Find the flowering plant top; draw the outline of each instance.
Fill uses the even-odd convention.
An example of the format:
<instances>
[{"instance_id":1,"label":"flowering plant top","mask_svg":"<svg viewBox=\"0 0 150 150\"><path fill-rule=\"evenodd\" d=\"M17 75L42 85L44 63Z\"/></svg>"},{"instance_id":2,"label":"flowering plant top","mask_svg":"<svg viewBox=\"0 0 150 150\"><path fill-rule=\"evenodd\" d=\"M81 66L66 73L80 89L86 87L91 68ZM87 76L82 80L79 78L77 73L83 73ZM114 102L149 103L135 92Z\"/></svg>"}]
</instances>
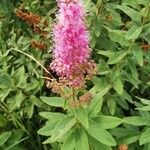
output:
<instances>
[{"instance_id":1,"label":"flowering plant top","mask_svg":"<svg viewBox=\"0 0 150 150\"><path fill-rule=\"evenodd\" d=\"M84 18L85 12L83 6L83 5L80 1L68 0L59 0L58 3L59 8L58 13L56 16L56 23L54 24L54 28L53 32L54 36L54 42L55 44L53 52L53 60L50 66L53 71L57 73L57 74L68 86L73 87L83 87L85 84L85 80L90 77L93 73L95 69L95 65L93 61L90 60L91 48L90 50L89 43L89 35L86 27L84 22Z\"/></svg>"}]
</instances>

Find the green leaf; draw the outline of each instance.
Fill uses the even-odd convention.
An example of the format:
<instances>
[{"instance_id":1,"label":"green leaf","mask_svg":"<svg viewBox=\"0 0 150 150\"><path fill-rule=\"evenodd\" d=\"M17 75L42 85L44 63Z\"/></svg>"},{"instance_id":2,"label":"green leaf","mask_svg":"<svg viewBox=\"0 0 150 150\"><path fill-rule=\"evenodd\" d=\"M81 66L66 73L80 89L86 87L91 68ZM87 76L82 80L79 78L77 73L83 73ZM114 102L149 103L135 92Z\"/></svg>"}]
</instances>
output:
<instances>
[{"instance_id":1,"label":"green leaf","mask_svg":"<svg viewBox=\"0 0 150 150\"><path fill-rule=\"evenodd\" d=\"M116 110L116 102L114 97L113 96L111 97L107 100L107 104L109 109L109 111L111 115L114 115Z\"/></svg>"},{"instance_id":2,"label":"green leaf","mask_svg":"<svg viewBox=\"0 0 150 150\"><path fill-rule=\"evenodd\" d=\"M133 101L130 95L124 90L122 95L120 97L124 98L125 99L129 102L133 104Z\"/></svg>"},{"instance_id":3,"label":"green leaf","mask_svg":"<svg viewBox=\"0 0 150 150\"><path fill-rule=\"evenodd\" d=\"M141 27L136 26L132 26L128 31L126 34L126 38L130 40L131 39L136 40L139 36L141 33L143 28Z\"/></svg>"},{"instance_id":4,"label":"green leaf","mask_svg":"<svg viewBox=\"0 0 150 150\"><path fill-rule=\"evenodd\" d=\"M103 75L108 74L112 71L111 70L107 64L103 59L100 59L99 62L99 64L97 64L97 67L99 71L98 74Z\"/></svg>"},{"instance_id":5,"label":"green leaf","mask_svg":"<svg viewBox=\"0 0 150 150\"><path fill-rule=\"evenodd\" d=\"M64 107L65 101L65 100L60 97L45 97L44 96L40 97L41 100L48 105L58 107Z\"/></svg>"},{"instance_id":6,"label":"green leaf","mask_svg":"<svg viewBox=\"0 0 150 150\"><path fill-rule=\"evenodd\" d=\"M88 115L87 110L85 108L81 107L78 108L74 110L75 114L75 116L78 120L84 127L89 128Z\"/></svg>"},{"instance_id":7,"label":"green leaf","mask_svg":"<svg viewBox=\"0 0 150 150\"><path fill-rule=\"evenodd\" d=\"M30 119L33 115L34 109L34 105L31 101L27 101L29 102L27 103L25 109L28 116Z\"/></svg>"},{"instance_id":8,"label":"green leaf","mask_svg":"<svg viewBox=\"0 0 150 150\"><path fill-rule=\"evenodd\" d=\"M127 117L123 118L123 122L129 124L137 126L141 126L149 124L148 123L148 121L146 119L139 116L134 116L130 117Z\"/></svg>"},{"instance_id":9,"label":"green leaf","mask_svg":"<svg viewBox=\"0 0 150 150\"><path fill-rule=\"evenodd\" d=\"M10 1L1 0L0 3L0 12L6 15L7 15L7 17L10 15L13 9L13 7L12 3L8 2Z\"/></svg>"},{"instance_id":10,"label":"green leaf","mask_svg":"<svg viewBox=\"0 0 150 150\"><path fill-rule=\"evenodd\" d=\"M99 98L101 98L110 90L111 86L105 79L102 79L97 77L93 77L92 81L95 85L90 91L93 95L98 94L99 96Z\"/></svg>"},{"instance_id":11,"label":"green leaf","mask_svg":"<svg viewBox=\"0 0 150 150\"><path fill-rule=\"evenodd\" d=\"M103 99L99 97L99 94L95 94L93 97L93 99L91 103L88 107L87 110L89 115L95 117L101 110L103 102Z\"/></svg>"},{"instance_id":12,"label":"green leaf","mask_svg":"<svg viewBox=\"0 0 150 150\"><path fill-rule=\"evenodd\" d=\"M76 122L76 119L75 118L67 117L67 118L59 122L56 126L53 132L51 137L51 141L53 141L53 142L58 140L59 139L73 127Z\"/></svg>"},{"instance_id":13,"label":"green leaf","mask_svg":"<svg viewBox=\"0 0 150 150\"><path fill-rule=\"evenodd\" d=\"M115 64L121 61L127 54L127 52L125 51L121 51L117 52L110 56L108 60L107 64Z\"/></svg>"},{"instance_id":14,"label":"green leaf","mask_svg":"<svg viewBox=\"0 0 150 150\"><path fill-rule=\"evenodd\" d=\"M89 150L89 146L88 139L86 132L80 128L78 128L77 130L76 128L75 137L75 150Z\"/></svg>"},{"instance_id":15,"label":"green leaf","mask_svg":"<svg viewBox=\"0 0 150 150\"><path fill-rule=\"evenodd\" d=\"M15 104L14 104L18 109L25 98L26 98L23 94L21 90L19 90L16 95L15 98Z\"/></svg>"},{"instance_id":16,"label":"green leaf","mask_svg":"<svg viewBox=\"0 0 150 150\"><path fill-rule=\"evenodd\" d=\"M124 31L120 30L113 30L107 27L105 27L108 31L109 36L111 40L118 43L123 46L125 46L129 45L129 41L125 38L125 34L126 34Z\"/></svg>"},{"instance_id":17,"label":"green leaf","mask_svg":"<svg viewBox=\"0 0 150 150\"><path fill-rule=\"evenodd\" d=\"M120 9L121 10L125 13L130 17L131 17L133 21L140 23L141 21L141 17L139 12L135 10L130 7L123 5L116 5L115 7L116 9Z\"/></svg>"},{"instance_id":18,"label":"green leaf","mask_svg":"<svg viewBox=\"0 0 150 150\"><path fill-rule=\"evenodd\" d=\"M99 124L97 124L99 128L108 129L114 128L121 124L122 123L122 119L116 117L108 116L101 116L94 118L94 121L97 123Z\"/></svg>"},{"instance_id":19,"label":"green leaf","mask_svg":"<svg viewBox=\"0 0 150 150\"><path fill-rule=\"evenodd\" d=\"M122 137L120 138L118 142L120 144L122 144L123 143L128 145L134 143L139 140L139 135L135 135L131 136L127 135L128 136Z\"/></svg>"},{"instance_id":20,"label":"green leaf","mask_svg":"<svg viewBox=\"0 0 150 150\"><path fill-rule=\"evenodd\" d=\"M142 107L136 109L143 111L150 111L150 105L149 105Z\"/></svg>"},{"instance_id":21,"label":"green leaf","mask_svg":"<svg viewBox=\"0 0 150 150\"><path fill-rule=\"evenodd\" d=\"M109 132L108 131L98 127L99 125L99 124L91 120L90 122L90 126L88 130L87 131L91 136L100 142L106 145L111 146L115 146L116 144L115 140L113 138Z\"/></svg>"},{"instance_id":22,"label":"green leaf","mask_svg":"<svg viewBox=\"0 0 150 150\"><path fill-rule=\"evenodd\" d=\"M116 78L113 82L114 89L118 92L117 93L121 95L123 92L123 85L120 79L121 78Z\"/></svg>"},{"instance_id":23,"label":"green leaf","mask_svg":"<svg viewBox=\"0 0 150 150\"><path fill-rule=\"evenodd\" d=\"M90 140L89 140L91 144L91 147L95 150L100 150L100 148L103 150L112 150L112 148L111 147L104 144L103 144L92 137L90 135Z\"/></svg>"},{"instance_id":24,"label":"green leaf","mask_svg":"<svg viewBox=\"0 0 150 150\"><path fill-rule=\"evenodd\" d=\"M129 126L129 128L127 127L117 127L111 130L111 134L116 137L117 137L118 141L120 138L120 142L122 140L136 135L139 134L140 131L135 127L133 126Z\"/></svg>"},{"instance_id":25,"label":"green leaf","mask_svg":"<svg viewBox=\"0 0 150 150\"><path fill-rule=\"evenodd\" d=\"M61 150L74 150L75 146L75 133L74 132L69 136L68 137L64 142L61 148Z\"/></svg>"},{"instance_id":26,"label":"green leaf","mask_svg":"<svg viewBox=\"0 0 150 150\"><path fill-rule=\"evenodd\" d=\"M25 69L23 65L22 67L18 68L18 69L15 73L15 78L17 83L17 87L21 88L22 90L22 88L25 89L26 89L27 83L26 79L27 81L27 77L25 73Z\"/></svg>"},{"instance_id":27,"label":"green leaf","mask_svg":"<svg viewBox=\"0 0 150 150\"><path fill-rule=\"evenodd\" d=\"M12 82L11 80L11 76L7 74L2 74L4 75L0 75L0 88L2 88L2 89L10 87Z\"/></svg>"},{"instance_id":28,"label":"green leaf","mask_svg":"<svg viewBox=\"0 0 150 150\"><path fill-rule=\"evenodd\" d=\"M53 122L49 121L51 122L48 121L48 122L44 127L39 130L38 129L38 134L46 136L48 136L52 135L54 129L57 124L58 124L59 120L57 120Z\"/></svg>"},{"instance_id":29,"label":"green leaf","mask_svg":"<svg viewBox=\"0 0 150 150\"><path fill-rule=\"evenodd\" d=\"M139 46L135 45L131 48L133 49L133 54L135 57L137 61L140 66L143 66L143 52L141 48Z\"/></svg>"},{"instance_id":30,"label":"green leaf","mask_svg":"<svg viewBox=\"0 0 150 150\"><path fill-rule=\"evenodd\" d=\"M137 96L135 97L140 100L142 104L143 103L145 105L149 105L150 104L150 100L149 99L141 98Z\"/></svg>"},{"instance_id":31,"label":"green leaf","mask_svg":"<svg viewBox=\"0 0 150 150\"><path fill-rule=\"evenodd\" d=\"M102 26L100 21L99 23L99 19L96 17L95 17L93 26L93 30L97 38L98 37L99 37L100 33L101 35Z\"/></svg>"},{"instance_id":32,"label":"green leaf","mask_svg":"<svg viewBox=\"0 0 150 150\"><path fill-rule=\"evenodd\" d=\"M0 147L10 138L11 134L11 132L3 132L2 134L1 132L0 139Z\"/></svg>"},{"instance_id":33,"label":"green leaf","mask_svg":"<svg viewBox=\"0 0 150 150\"><path fill-rule=\"evenodd\" d=\"M10 145L6 148L4 149L7 150L12 150L12 148L13 148L17 145L21 143L23 141L27 139L29 137L26 137L18 141L16 141L11 145Z\"/></svg>"},{"instance_id":34,"label":"green leaf","mask_svg":"<svg viewBox=\"0 0 150 150\"><path fill-rule=\"evenodd\" d=\"M103 51L105 50L98 50L98 52L96 53L103 55L107 57L112 57L110 56L114 55L115 52L111 50Z\"/></svg>"},{"instance_id":35,"label":"green leaf","mask_svg":"<svg viewBox=\"0 0 150 150\"><path fill-rule=\"evenodd\" d=\"M123 0L122 4L128 6L130 6L136 9L140 8L137 1L139 0Z\"/></svg>"},{"instance_id":36,"label":"green leaf","mask_svg":"<svg viewBox=\"0 0 150 150\"><path fill-rule=\"evenodd\" d=\"M129 110L129 106L125 99L121 96L122 97L117 97L116 95L116 101L119 106L122 106L120 107L126 110Z\"/></svg>"},{"instance_id":37,"label":"green leaf","mask_svg":"<svg viewBox=\"0 0 150 150\"><path fill-rule=\"evenodd\" d=\"M143 26L143 29L142 34L145 35L149 35L150 33L150 23L146 24Z\"/></svg>"},{"instance_id":38,"label":"green leaf","mask_svg":"<svg viewBox=\"0 0 150 150\"><path fill-rule=\"evenodd\" d=\"M42 117L52 121L55 120L57 120L65 118L67 116L65 114L57 112L41 112L39 113L41 117L42 115Z\"/></svg>"},{"instance_id":39,"label":"green leaf","mask_svg":"<svg viewBox=\"0 0 150 150\"><path fill-rule=\"evenodd\" d=\"M117 93L121 95L123 92L123 85L120 78L120 68L119 67L115 67L115 69L113 75L113 84L114 88L117 92Z\"/></svg>"},{"instance_id":40,"label":"green leaf","mask_svg":"<svg viewBox=\"0 0 150 150\"><path fill-rule=\"evenodd\" d=\"M150 127L146 129L141 135L139 141L140 145L142 145L150 142Z\"/></svg>"},{"instance_id":41,"label":"green leaf","mask_svg":"<svg viewBox=\"0 0 150 150\"><path fill-rule=\"evenodd\" d=\"M33 105L38 106L36 107L42 108L43 106L43 102L40 100L41 99L33 95L32 94L29 98Z\"/></svg>"},{"instance_id":42,"label":"green leaf","mask_svg":"<svg viewBox=\"0 0 150 150\"><path fill-rule=\"evenodd\" d=\"M13 89L7 88L5 89L0 90L0 96L2 103L8 95L9 95L12 90Z\"/></svg>"},{"instance_id":43,"label":"green leaf","mask_svg":"<svg viewBox=\"0 0 150 150\"><path fill-rule=\"evenodd\" d=\"M0 113L0 127L3 127L7 122L6 118L2 115Z\"/></svg>"},{"instance_id":44,"label":"green leaf","mask_svg":"<svg viewBox=\"0 0 150 150\"><path fill-rule=\"evenodd\" d=\"M147 6L149 4L149 0L137 0L138 5L139 4L144 4L142 5Z\"/></svg>"},{"instance_id":45,"label":"green leaf","mask_svg":"<svg viewBox=\"0 0 150 150\"><path fill-rule=\"evenodd\" d=\"M136 66L137 66L133 60L134 59L128 59L128 64L132 73L133 78L135 78L135 80L138 80L138 74Z\"/></svg>"},{"instance_id":46,"label":"green leaf","mask_svg":"<svg viewBox=\"0 0 150 150\"><path fill-rule=\"evenodd\" d=\"M121 16L120 13L119 13L113 8L111 3L109 4L108 2L105 9L107 9L107 10L112 17L113 18L112 23L117 26L122 26L123 24L121 20Z\"/></svg>"},{"instance_id":47,"label":"green leaf","mask_svg":"<svg viewBox=\"0 0 150 150\"><path fill-rule=\"evenodd\" d=\"M19 141L20 141L24 134L24 129L20 129L16 130L13 130L13 131L10 138L9 138L8 142L7 142L9 146L11 146L15 143ZM26 136L26 138L27 138L27 137Z\"/></svg>"}]
</instances>

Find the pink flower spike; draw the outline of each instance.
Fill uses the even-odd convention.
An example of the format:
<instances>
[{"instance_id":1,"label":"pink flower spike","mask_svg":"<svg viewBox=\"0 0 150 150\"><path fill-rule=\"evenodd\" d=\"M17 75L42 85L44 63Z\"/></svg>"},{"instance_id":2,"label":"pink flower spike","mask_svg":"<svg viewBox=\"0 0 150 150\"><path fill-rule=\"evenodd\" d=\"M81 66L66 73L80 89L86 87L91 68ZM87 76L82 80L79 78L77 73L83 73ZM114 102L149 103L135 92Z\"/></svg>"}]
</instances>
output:
<instances>
[{"instance_id":1,"label":"pink flower spike","mask_svg":"<svg viewBox=\"0 0 150 150\"><path fill-rule=\"evenodd\" d=\"M56 17L57 21L55 25L54 26L53 35L54 33L54 42L55 44L53 54L53 60L50 66L53 71L57 73L58 76L63 77L70 82L67 84L72 87L80 87L84 85L85 83L85 76L88 74L89 70L89 65L87 65L89 61L91 51L89 45L89 35L86 28L84 21L84 11L82 3L77 0L58 0L59 11ZM89 64L92 64L91 60Z\"/></svg>"}]
</instances>

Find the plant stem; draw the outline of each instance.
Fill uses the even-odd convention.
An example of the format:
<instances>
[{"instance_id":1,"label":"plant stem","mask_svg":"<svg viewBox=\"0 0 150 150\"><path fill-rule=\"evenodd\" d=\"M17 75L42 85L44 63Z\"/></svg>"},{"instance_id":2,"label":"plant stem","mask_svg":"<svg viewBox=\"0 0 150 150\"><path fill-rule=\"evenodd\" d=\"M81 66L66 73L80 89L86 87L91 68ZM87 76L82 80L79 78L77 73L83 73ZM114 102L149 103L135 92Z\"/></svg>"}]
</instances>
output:
<instances>
[{"instance_id":1,"label":"plant stem","mask_svg":"<svg viewBox=\"0 0 150 150\"><path fill-rule=\"evenodd\" d=\"M46 72L53 78L52 74L38 61L32 56L31 56L28 54L18 49L12 48L10 49L21 53L27 56L37 63L37 64L43 68L45 72Z\"/></svg>"}]
</instances>

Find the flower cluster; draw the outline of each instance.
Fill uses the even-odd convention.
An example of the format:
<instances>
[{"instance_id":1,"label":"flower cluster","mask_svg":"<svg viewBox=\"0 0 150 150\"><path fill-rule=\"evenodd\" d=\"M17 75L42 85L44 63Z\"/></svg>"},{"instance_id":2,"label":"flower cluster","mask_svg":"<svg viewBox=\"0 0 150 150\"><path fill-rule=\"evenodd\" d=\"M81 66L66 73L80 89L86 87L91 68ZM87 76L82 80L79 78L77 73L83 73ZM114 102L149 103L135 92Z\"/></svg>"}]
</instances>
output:
<instances>
[{"instance_id":1,"label":"flower cluster","mask_svg":"<svg viewBox=\"0 0 150 150\"><path fill-rule=\"evenodd\" d=\"M32 13L33 12L24 12L21 10L17 10L16 13L17 16L28 23L29 25L33 27L33 31L39 34L44 37L46 37L48 33L49 32L45 31L39 27L39 23L40 24L42 20L42 16L37 15ZM45 20L43 23L44 27L47 27L48 25L47 21Z\"/></svg>"},{"instance_id":2,"label":"flower cluster","mask_svg":"<svg viewBox=\"0 0 150 150\"><path fill-rule=\"evenodd\" d=\"M41 16L33 14L32 12L26 13L28 12L24 12L20 10L17 10L16 13L16 15L26 21L28 24L32 25L36 24L35 25L40 23L41 17Z\"/></svg>"},{"instance_id":3,"label":"flower cluster","mask_svg":"<svg viewBox=\"0 0 150 150\"><path fill-rule=\"evenodd\" d=\"M31 42L31 46L35 48L39 48L38 49L43 51L47 48L45 44L46 43L37 42L39 41L32 40Z\"/></svg>"},{"instance_id":4,"label":"flower cluster","mask_svg":"<svg viewBox=\"0 0 150 150\"><path fill-rule=\"evenodd\" d=\"M77 0L59 0L58 2L59 10L56 23L54 26L53 35L54 33L54 41L55 45L53 53L53 60L51 64L50 63L50 68L56 73L67 86L75 88L79 88L85 86L85 80L90 77L95 73L95 63L92 61L90 59L91 50L89 46L89 36L84 21L84 11L82 3Z\"/></svg>"}]
</instances>

